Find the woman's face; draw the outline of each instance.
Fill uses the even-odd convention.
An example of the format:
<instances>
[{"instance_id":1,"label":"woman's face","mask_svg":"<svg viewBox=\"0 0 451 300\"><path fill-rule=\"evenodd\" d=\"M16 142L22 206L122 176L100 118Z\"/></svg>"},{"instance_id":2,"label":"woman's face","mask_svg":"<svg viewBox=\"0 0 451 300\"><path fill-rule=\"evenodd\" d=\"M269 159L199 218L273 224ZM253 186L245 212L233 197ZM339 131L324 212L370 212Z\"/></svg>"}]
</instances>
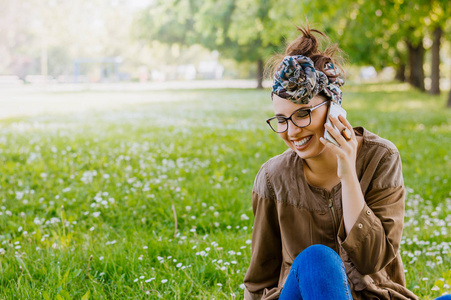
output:
<instances>
[{"instance_id":1,"label":"woman's face","mask_svg":"<svg viewBox=\"0 0 451 300\"><path fill-rule=\"evenodd\" d=\"M300 156L301 158L306 159L315 157L319 155L324 151L325 147L320 141L320 137L323 137L325 128L323 127L326 120L328 105L324 105L319 107L311 112L311 122L308 126L301 128L294 125L290 119L288 122L288 130L279 134L286 144ZM285 117L289 117L295 111L301 108L311 108L327 100L318 95L311 99L309 104L296 104L288 100L282 98L274 94L273 97L273 104L275 115L280 115Z\"/></svg>"}]
</instances>

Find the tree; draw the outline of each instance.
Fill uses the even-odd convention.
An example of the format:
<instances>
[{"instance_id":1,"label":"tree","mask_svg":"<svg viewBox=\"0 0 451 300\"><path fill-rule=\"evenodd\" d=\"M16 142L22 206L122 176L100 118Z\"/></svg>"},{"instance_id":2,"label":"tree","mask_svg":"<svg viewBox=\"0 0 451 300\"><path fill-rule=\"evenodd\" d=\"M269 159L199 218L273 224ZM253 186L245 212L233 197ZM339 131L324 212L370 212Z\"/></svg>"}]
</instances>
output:
<instances>
[{"instance_id":1,"label":"tree","mask_svg":"<svg viewBox=\"0 0 451 300\"><path fill-rule=\"evenodd\" d=\"M440 42L442 34L442 30L440 26L438 26L434 29L433 36L432 54L431 65L431 83L430 94L436 95L440 94Z\"/></svg>"},{"instance_id":2,"label":"tree","mask_svg":"<svg viewBox=\"0 0 451 300\"><path fill-rule=\"evenodd\" d=\"M449 15L451 12L449 1L445 0L434 0L431 4L432 9L427 20L430 24L429 27L431 30L433 43L431 51L432 51L431 66L431 86L430 93L436 95L440 95L440 51L441 39L443 35L443 29L446 25L446 23L449 19Z\"/></svg>"},{"instance_id":3,"label":"tree","mask_svg":"<svg viewBox=\"0 0 451 300\"><path fill-rule=\"evenodd\" d=\"M233 58L238 61L246 61L256 63L257 67L258 88L262 88L264 60L272 54L283 42L283 33L288 27L295 28L289 21L289 14L284 17L281 16L288 10L280 10L280 3L267 0L262 1L252 0L202 1L176 0L164 1L160 0L154 2L148 9L144 10L137 19L136 26L137 37L149 41L157 40L163 43L185 45L199 44L211 50L218 50L223 56Z\"/></svg>"},{"instance_id":4,"label":"tree","mask_svg":"<svg viewBox=\"0 0 451 300\"><path fill-rule=\"evenodd\" d=\"M4 74L15 74L23 78L29 74L37 74L55 76L62 75L69 75L72 71L74 59L81 57L96 57L126 55L130 50L129 28L133 17L130 7L123 1L96 0L88 1L60 1L38 0L15 0L13 1L0 1L0 32L8 34L0 34L0 52L2 56L0 63L0 72ZM132 54L128 55L133 58Z\"/></svg>"},{"instance_id":5,"label":"tree","mask_svg":"<svg viewBox=\"0 0 451 300\"><path fill-rule=\"evenodd\" d=\"M331 32L335 32L337 38L340 42L341 47L349 54L354 64L370 64L378 68L389 66L395 67L397 71L396 78L402 81L408 79L411 84L424 91L424 72L423 67L425 50L423 44L424 37L430 37L432 32L437 28L442 28L449 18L449 1L445 0L420 1L406 0L357 1L342 0L331 3L334 11L332 15L326 10L320 7L325 5L317 1L311 1L309 11L320 11L324 16L319 15L315 17L324 19ZM431 76L433 88L439 85L439 51L440 45L438 35L441 31L436 30L435 35L435 42L432 48L433 64L433 70ZM408 77L404 76L408 70Z\"/></svg>"}]
</instances>

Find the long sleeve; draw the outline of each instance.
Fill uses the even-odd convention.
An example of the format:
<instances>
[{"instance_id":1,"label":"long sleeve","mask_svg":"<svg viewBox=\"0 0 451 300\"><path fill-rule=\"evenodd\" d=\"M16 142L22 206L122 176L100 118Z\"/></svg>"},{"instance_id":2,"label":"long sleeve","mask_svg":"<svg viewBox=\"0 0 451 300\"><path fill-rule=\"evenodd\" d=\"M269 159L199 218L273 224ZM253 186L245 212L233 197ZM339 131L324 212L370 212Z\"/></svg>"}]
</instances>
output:
<instances>
[{"instance_id":1,"label":"long sleeve","mask_svg":"<svg viewBox=\"0 0 451 300\"><path fill-rule=\"evenodd\" d=\"M396 257L399 247L403 229L404 207L405 190L403 185L402 170L400 157L398 152L388 152L379 162L367 191L364 194L365 200L365 204L355 224L347 236L344 229L344 222L341 223L338 233L338 240L359 272L364 275L376 273L390 263Z\"/></svg>"},{"instance_id":2,"label":"long sleeve","mask_svg":"<svg viewBox=\"0 0 451 300\"><path fill-rule=\"evenodd\" d=\"M261 299L266 289L277 287L279 278L282 261L282 249L279 224L274 193L270 185L265 169L265 165L263 165L256 177L252 197L253 204L254 222L252 238L252 248L250 265L245 276L244 281L246 289L245 292L245 299Z\"/></svg>"}]
</instances>

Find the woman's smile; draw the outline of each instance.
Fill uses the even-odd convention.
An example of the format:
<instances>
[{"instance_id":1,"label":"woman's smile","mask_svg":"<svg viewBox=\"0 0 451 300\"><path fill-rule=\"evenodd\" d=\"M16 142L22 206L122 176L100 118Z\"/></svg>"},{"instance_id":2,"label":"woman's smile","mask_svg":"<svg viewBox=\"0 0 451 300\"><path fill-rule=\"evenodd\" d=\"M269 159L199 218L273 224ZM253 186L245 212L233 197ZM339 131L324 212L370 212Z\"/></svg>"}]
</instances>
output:
<instances>
[{"instance_id":1,"label":"woman's smile","mask_svg":"<svg viewBox=\"0 0 451 300\"><path fill-rule=\"evenodd\" d=\"M309 135L311 136L308 136L299 140L293 140L293 143L296 149L300 151L308 147L309 144L312 139L313 135Z\"/></svg>"}]
</instances>

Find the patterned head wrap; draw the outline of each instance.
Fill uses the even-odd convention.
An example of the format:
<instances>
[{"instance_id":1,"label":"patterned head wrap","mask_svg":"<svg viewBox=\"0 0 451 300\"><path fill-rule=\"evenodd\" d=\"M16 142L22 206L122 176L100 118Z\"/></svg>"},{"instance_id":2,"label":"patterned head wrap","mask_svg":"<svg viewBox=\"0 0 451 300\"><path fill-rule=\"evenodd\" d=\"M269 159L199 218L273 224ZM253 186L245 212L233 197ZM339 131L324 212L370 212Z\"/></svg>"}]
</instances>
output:
<instances>
[{"instance_id":1,"label":"patterned head wrap","mask_svg":"<svg viewBox=\"0 0 451 300\"><path fill-rule=\"evenodd\" d=\"M294 56L286 56L280 64L274 76L274 81L272 93L277 95L282 98L289 100L297 104L307 104L315 96L321 92L329 99L341 105L342 99L342 93L340 87L344 84L343 80L339 78L337 73L333 64L329 62L324 67L324 73L315 69L313 61L308 57L300 55Z\"/></svg>"}]
</instances>

